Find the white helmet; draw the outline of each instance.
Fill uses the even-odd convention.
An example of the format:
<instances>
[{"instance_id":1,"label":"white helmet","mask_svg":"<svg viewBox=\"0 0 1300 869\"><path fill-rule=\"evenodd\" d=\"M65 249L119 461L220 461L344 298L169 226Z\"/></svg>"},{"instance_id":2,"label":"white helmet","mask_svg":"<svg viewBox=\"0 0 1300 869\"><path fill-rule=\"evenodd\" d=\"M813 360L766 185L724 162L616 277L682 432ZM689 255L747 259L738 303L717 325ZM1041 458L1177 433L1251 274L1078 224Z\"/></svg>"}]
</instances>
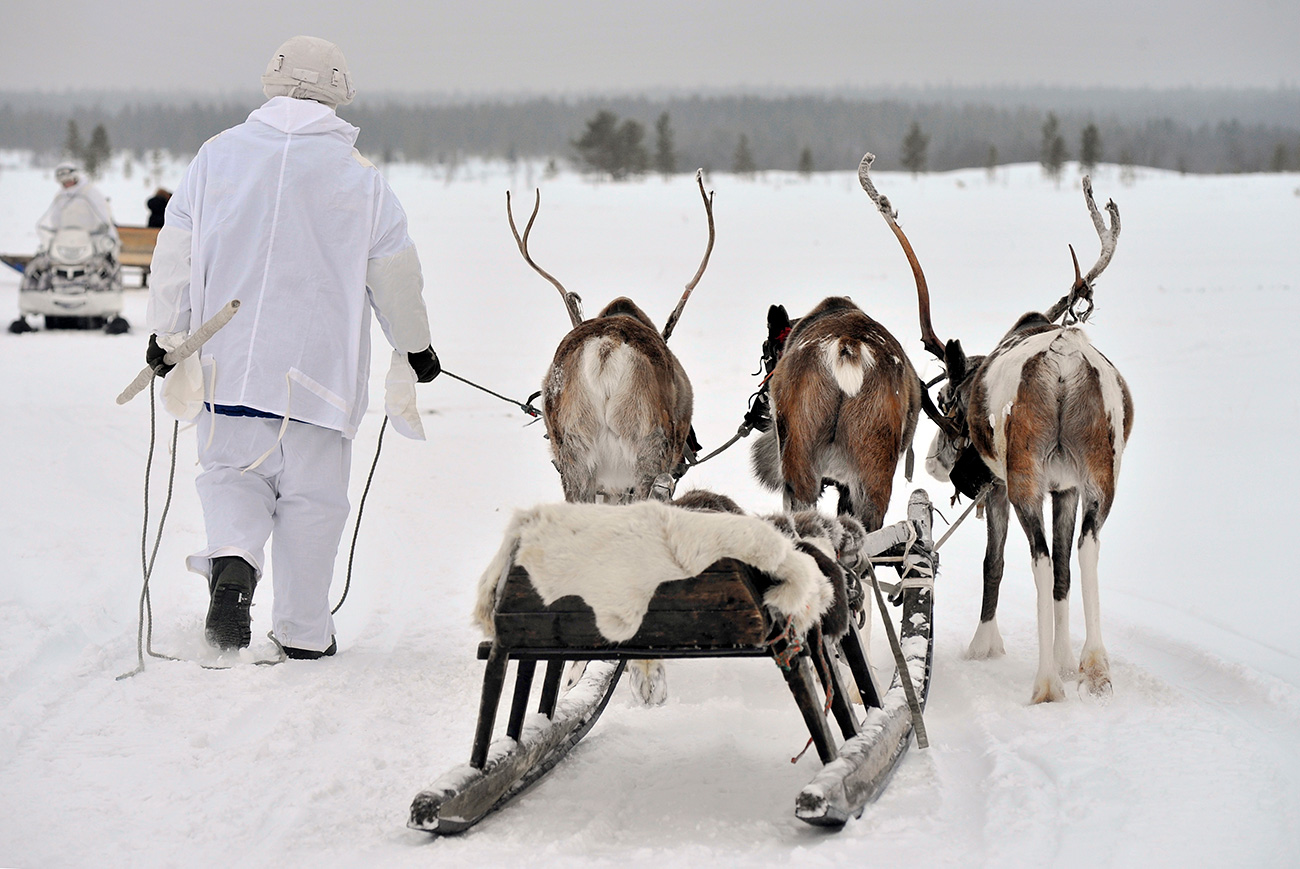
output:
<instances>
[{"instance_id":1,"label":"white helmet","mask_svg":"<svg viewBox=\"0 0 1300 869\"><path fill-rule=\"evenodd\" d=\"M288 40L277 49L262 77L264 94L269 98L276 96L286 96L317 101L332 107L349 104L356 94L342 51L335 45L321 38L298 36Z\"/></svg>"},{"instance_id":2,"label":"white helmet","mask_svg":"<svg viewBox=\"0 0 1300 869\"><path fill-rule=\"evenodd\" d=\"M54 174L56 181L62 184L70 180L75 181L79 179L79 172L75 164L68 162L62 162L55 167Z\"/></svg>"}]
</instances>

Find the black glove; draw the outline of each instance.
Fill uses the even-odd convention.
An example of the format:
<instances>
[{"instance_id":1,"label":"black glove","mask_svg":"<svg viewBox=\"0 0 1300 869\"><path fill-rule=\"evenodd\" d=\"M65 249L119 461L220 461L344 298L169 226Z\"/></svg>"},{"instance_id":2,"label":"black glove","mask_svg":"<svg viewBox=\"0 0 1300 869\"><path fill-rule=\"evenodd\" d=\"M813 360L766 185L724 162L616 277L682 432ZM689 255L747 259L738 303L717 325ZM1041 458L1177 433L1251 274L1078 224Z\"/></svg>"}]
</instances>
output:
<instances>
[{"instance_id":1,"label":"black glove","mask_svg":"<svg viewBox=\"0 0 1300 869\"><path fill-rule=\"evenodd\" d=\"M408 360L416 374L418 383L426 383L432 381L441 373L441 366L437 355L431 346L424 350L414 353L408 353Z\"/></svg>"},{"instance_id":2,"label":"black glove","mask_svg":"<svg viewBox=\"0 0 1300 869\"><path fill-rule=\"evenodd\" d=\"M753 429L763 433L771 428L771 419L766 391L766 384L755 397L752 405L744 415L743 421Z\"/></svg>"},{"instance_id":3,"label":"black glove","mask_svg":"<svg viewBox=\"0 0 1300 869\"><path fill-rule=\"evenodd\" d=\"M164 377L174 368L174 364L167 364L164 360L167 351L158 346L156 334L150 336L149 343L146 349L146 363L158 377Z\"/></svg>"}]
</instances>

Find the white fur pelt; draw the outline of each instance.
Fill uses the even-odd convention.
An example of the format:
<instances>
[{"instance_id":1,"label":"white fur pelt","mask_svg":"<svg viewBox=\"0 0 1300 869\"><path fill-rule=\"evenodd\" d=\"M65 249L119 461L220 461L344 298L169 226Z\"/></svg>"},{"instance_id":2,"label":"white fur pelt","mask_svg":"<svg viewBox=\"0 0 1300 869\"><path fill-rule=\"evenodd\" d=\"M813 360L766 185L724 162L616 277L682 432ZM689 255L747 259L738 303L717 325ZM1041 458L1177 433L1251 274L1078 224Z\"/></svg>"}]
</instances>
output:
<instances>
[{"instance_id":1,"label":"white fur pelt","mask_svg":"<svg viewBox=\"0 0 1300 869\"><path fill-rule=\"evenodd\" d=\"M653 594L661 583L696 576L720 558L734 558L767 573L778 582L764 594L764 604L802 633L810 628L832 601L832 588L811 556L797 551L792 541L759 518L728 513L696 512L653 500L624 505L557 503L516 511L505 533L501 547L479 580L474 620L490 638L494 633L493 617L497 592L513 564L523 565L546 605L566 595L577 595L594 610L597 630L612 642L626 641L636 635Z\"/></svg>"}]
</instances>

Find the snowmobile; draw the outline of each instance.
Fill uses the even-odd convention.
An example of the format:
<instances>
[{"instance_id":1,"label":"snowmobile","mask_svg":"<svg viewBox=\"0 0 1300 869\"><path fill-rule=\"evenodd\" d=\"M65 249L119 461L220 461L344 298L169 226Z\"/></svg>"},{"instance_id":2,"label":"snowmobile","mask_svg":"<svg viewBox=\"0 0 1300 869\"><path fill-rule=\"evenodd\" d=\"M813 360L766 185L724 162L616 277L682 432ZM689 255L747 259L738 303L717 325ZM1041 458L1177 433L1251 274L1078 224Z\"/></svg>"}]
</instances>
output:
<instances>
[{"instance_id":1,"label":"snowmobile","mask_svg":"<svg viewBox=\"0 0 1300 869\"><path fill-rule=\"evenodd\" d=\"M123 286L119 259L120 243L115 234L101 231L102 223L85 200L73 200L64 211L61 223L46 247L24 263L17 257L6 257L4 261L23 274L19 297L19 318L9 325L10 333L20 333L35 330L25 317L30 314L43 315L45 329L102 329L111 335L129 331L129 323L121 314L123 303Z\"/></svg>"}]
</instances>

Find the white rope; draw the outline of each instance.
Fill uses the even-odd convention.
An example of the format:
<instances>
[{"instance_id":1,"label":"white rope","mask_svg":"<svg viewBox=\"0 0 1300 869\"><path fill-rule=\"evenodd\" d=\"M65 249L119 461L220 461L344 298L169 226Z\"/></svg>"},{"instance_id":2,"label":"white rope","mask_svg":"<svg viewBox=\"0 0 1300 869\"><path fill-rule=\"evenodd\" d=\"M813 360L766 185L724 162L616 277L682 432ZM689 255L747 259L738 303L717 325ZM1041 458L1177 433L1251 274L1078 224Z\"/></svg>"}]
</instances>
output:
<instances>
[{"instance_id":1,"label":"white rope","mask_svg":"<svg viewBox=\"0 0 1300 869\"><path fill-rule=\"evenodd\" d=\"M207 395L207 403L209 410L209 436L207 441L206 448L211 448L214 441L216 416L215 407L215 382L217 374L217 367L215 358L213 358L211 368L211 376L210 381L206 378L204 378Z\"/></svg>"},{"instance_id":2,"label":"white rope","mask_svg":"<svg viewBox=\"0 0 1300 869\"><path fill-rule=\"evenodd\" d=\"M292 379L286 372L287 395L286 400L286 411L282 419L275 442L259 457L251 464L240 471L241 475L258 467L275 451L283 439L290 421L288 413L288 405L291 399Z\"/></svg>"},{"instance_id":3,"label":"white rope","mask_svg":"<svg viewBox=\"0 0 1300 869\"><path fill-rule=\"evenodd\" d=\"M900 587L906 589L933 589L935 576L933 566L921 556L913 561L912 550L919 539L914 523L910 521L907 524L909 534L904 546L902 561L904 566L900 580Z\"/></svg>"}]
</instances>

